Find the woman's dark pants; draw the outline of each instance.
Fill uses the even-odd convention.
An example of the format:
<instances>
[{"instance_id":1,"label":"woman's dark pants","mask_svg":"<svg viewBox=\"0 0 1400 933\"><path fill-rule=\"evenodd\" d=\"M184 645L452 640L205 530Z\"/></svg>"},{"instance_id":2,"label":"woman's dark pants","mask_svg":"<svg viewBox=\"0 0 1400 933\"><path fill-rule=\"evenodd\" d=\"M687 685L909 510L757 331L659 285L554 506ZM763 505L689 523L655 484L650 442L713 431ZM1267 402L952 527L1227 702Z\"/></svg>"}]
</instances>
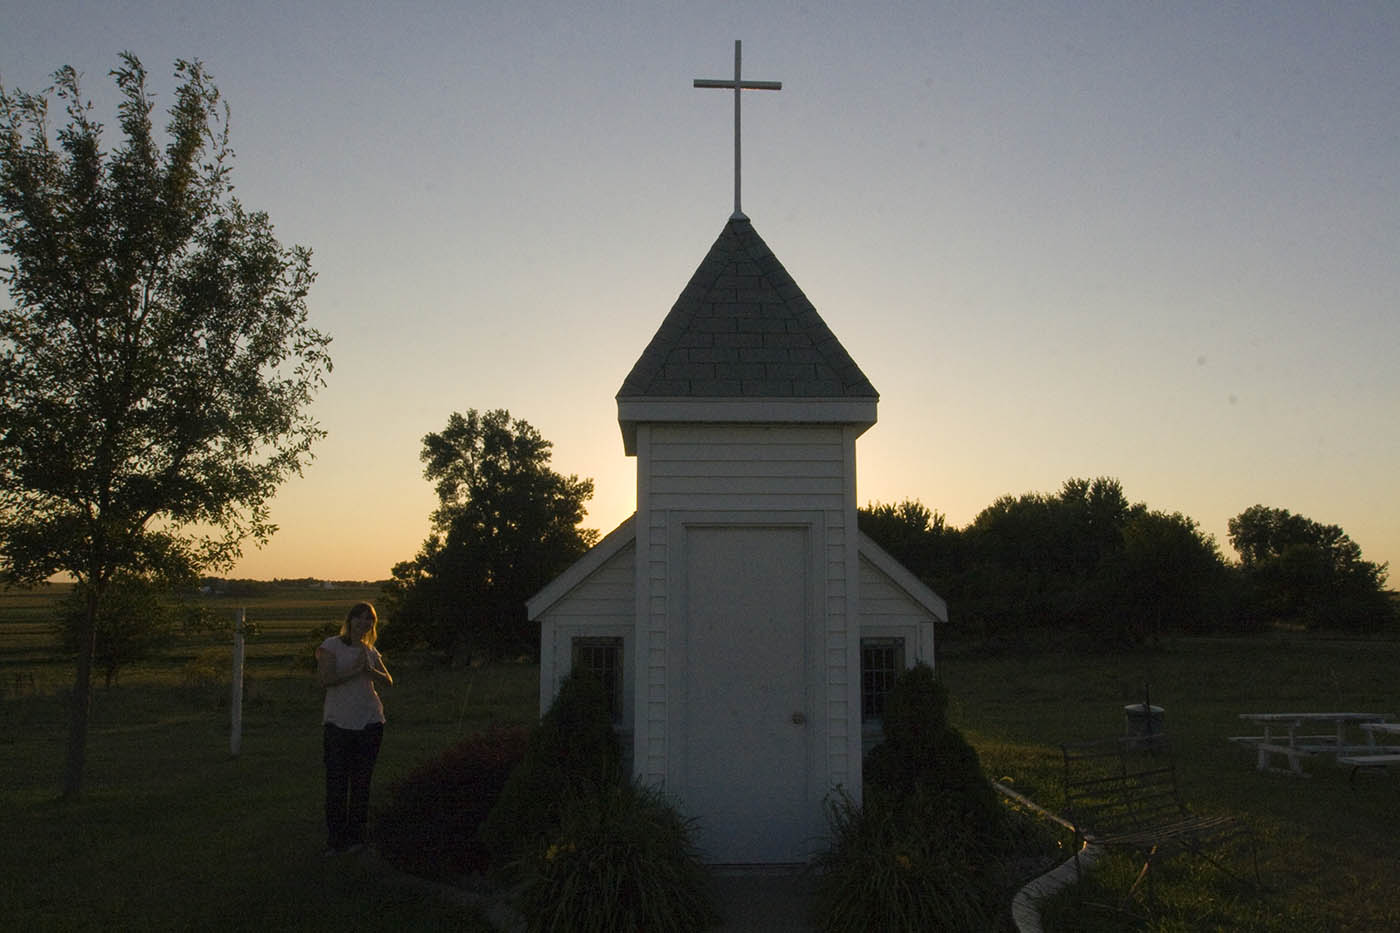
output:
<instances>
[{"instance_id":1,"label":"woman's dark pants","mask_svg":"<svg viewBox=\"0 0 1400 933\"><path fill-rule=\"evenodd\" d=\"M323 746L326 781L325 812L329 847L338 851L365 842L371 779L383 735L383 723L374 723L361 730L346 730L328 723L324 727Z\"/></svg>"}]
</instances>

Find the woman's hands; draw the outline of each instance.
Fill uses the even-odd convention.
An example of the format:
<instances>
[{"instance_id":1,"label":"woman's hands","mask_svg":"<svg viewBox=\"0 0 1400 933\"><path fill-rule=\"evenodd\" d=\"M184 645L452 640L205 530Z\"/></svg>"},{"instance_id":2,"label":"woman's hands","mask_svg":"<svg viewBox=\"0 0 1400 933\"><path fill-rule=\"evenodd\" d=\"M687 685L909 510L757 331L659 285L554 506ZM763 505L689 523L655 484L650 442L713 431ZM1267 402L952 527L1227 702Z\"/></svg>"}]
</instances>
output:
<instances>
[{"instance_id":1,"label":"woman's hands","mask_svg":"<svg viewBox=\"0 0 1400 933\"><path fill-rule=\"evenodd\" d=\"M322 687L330 687L345 683L361 676L369 676L374 682L392 686L393 680L383 663L381 656L361 642L354 659L348 668L343 671L338 670L334 653L318 647L316 652L318 681Z\"/></svg>"},{"instance_id":2,"label":"woman's hands","mask_svg":"<svg viewBox=\"0 0 1400 933\"><path fill-rule=\"evenodd\" d=\"M370 665L367 646L361 643L355 659L344 672L337 670L335 654L318 647L316 653L318 682L325 688L345 683L370 671Z\"/></svg>"},{"instance_id":3,"label":"woman's hands","mask_svg":"<svg viewBox=\"0 0 1400 933\"><path fill-rule=\"evenodd\" d=\"M374 681L387 685L392 685L393 680L383 663L382 658L377 652L372 652L366 647L364 653L364 669Z\"/></svg>"}]
</instances>

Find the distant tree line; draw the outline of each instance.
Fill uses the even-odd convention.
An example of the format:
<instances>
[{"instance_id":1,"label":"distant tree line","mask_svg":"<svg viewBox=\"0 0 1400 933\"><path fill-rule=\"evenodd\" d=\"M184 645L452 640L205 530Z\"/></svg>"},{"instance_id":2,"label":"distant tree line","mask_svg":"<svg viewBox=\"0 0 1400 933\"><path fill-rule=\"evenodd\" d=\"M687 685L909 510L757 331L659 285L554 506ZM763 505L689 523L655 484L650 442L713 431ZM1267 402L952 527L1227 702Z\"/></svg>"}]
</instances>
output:
<instances>
[{"instance_id":1,"label":"distant tree line","mask_svg":"<svg viewBox=\"0 0 1400 933\"><path fill-rule=\"evenodd\" d=\"M914 499L859 509L860 528L948 601L963 630L1013 637L1039 628L1120 644L1142 643L1168 633L1245 632L1278 623L1357 632L1376 631L1396 624L1395 597L1385 589L1387 567L1363 559L1359 547L1338 527L1258 504L1229 520L1229 538L1241 560L1231 563L1192 518L1129 502L1117 479L1068 479L1057 494L1032 493L998 498L962 530L949 526L944 517Z\"/></svg>"},{"instance_id":2,"label":"distant tree line","mask_svg":"<svg viewBox=\"0 0 1400 933\"><path fill-rule=\"evenodd\" d=\"M1385 589L1387 567L1363 560L1359 547L1340 529L1281 510L1255 505L1229 521L1229 535L1240 561L1230 562L1191 517L1130 502L1116 478L1069 479L1058 492L1002 496L960 530L916 499L859 509L859 527L949 602L958 631L1012 639L1039 630L1116 645L1147 642L1169 633L1248 632L1279 622L1317 629L1369 632L1387 628L1397 621L1395 597ZM426 648L458 664L476 658L538 656L539 630L526 616L525 602L598 541L598 532L580 527L593 482L550 469L550 444L534 427L502 410L451 415L444 430L423 437L424 477L435 484L439 505L431 515L432 531L415 557L397 564L385 589L384 645L391 650Z\"/></svg>"},{"instance_id":3,"label":"distant tree line","mask_svg":"<svg viewBox=\"0 0 1400 933\"><path fill-rule=\"evenodd\" d=\"M199 578L196 589L202 594L237 597L275 596L291 590L296 591L312 589L367 588L381 585L384 581L322 580L314 577L296 578L275 578L269 581L256 579L209 577Z\"/></svg>"}]
</instances>

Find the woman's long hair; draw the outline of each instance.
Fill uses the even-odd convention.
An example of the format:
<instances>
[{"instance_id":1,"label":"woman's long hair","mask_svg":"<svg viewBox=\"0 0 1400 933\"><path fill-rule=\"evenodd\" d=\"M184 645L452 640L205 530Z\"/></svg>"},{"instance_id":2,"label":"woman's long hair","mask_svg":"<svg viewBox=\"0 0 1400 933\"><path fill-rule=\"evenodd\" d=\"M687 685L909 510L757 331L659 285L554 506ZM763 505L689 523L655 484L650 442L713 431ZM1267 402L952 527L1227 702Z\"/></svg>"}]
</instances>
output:
<instances>
[{"instance_id":1,"label":"woman's long hair","mask_svg":"<svg viewBox=\"0 0 1400 933\"><path fill-rule=\"evenodd\" d=\"M371 622L370 626L363 639L364 644L372 647L377 639L377 614L373 604L366 602L356 604L350 609L342 626L340 637L344 644L349 645L354 643L351 623L353 619L367 616Z\"/></svg>"}]
</instances>

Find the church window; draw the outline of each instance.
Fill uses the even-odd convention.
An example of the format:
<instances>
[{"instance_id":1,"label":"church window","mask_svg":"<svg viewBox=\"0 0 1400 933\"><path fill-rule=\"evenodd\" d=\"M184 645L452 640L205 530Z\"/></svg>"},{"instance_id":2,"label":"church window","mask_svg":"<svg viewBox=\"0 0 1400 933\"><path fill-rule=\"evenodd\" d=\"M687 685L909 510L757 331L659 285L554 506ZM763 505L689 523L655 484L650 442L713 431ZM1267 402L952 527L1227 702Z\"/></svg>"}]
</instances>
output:
<instances>
[{"instance_id":1,"label":"church window","mask_svg":"<svg viewBox=\"0 0 1400 933\"><path fill-rule=\"evenodd\" d=\"M614 723L620 722L623 709L622 697L623 681L622 659L623 639L619 637L576 637L572 643L572 669L576 672L586 672L599 681L607 697L609 712Z\"/></svg>"},{"instance_id":2,"label":"church window","mask_svg":"<svg viewBox=\"0 0 1400 933\"><path fill-rule=\"evenodd\" d=\"M862 717L863 721L881 721L884 715L886 699L896 679L904 669L904 641L900 638L868 638L861 641L861 695Z\"/></svg>"}]
</instances>

